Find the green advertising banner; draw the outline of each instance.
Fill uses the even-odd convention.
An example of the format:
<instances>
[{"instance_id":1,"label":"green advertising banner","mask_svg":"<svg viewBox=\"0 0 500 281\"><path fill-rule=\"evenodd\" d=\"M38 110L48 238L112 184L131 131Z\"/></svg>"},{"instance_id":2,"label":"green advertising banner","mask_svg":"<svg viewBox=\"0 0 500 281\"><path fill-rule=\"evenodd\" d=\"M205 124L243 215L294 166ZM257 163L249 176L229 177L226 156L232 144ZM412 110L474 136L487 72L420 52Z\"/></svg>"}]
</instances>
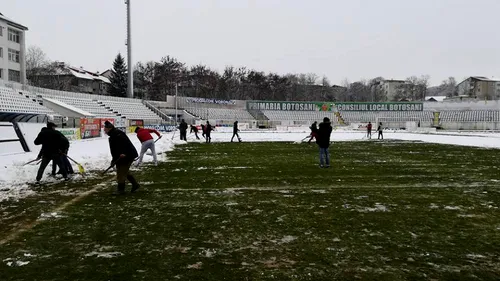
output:
<instances>
[{"instance_id":1,"label":"green advertising banner","mask_svg":"<svg viewBox=\"0 0 500 281\"><path fill-rule=\"evenodd\" d=\"M412 103L397 102L393 103L335 103L339 111L423 111L423 103Z\"/></svg>"},{"instance_id":2,"label":"green advertising banner","mask_svg":"<svg viewBox=\"0 0 500 281\"><path fill-rule=\"evenodd\" d=\"M247 103L247 109L252 110L286 111L361 111L423 111L423 103L404 103L399 102L391 103L350 103L306 102L285 102L263 101L260 102L252 101Z\"/></svg>"}]
</instances>

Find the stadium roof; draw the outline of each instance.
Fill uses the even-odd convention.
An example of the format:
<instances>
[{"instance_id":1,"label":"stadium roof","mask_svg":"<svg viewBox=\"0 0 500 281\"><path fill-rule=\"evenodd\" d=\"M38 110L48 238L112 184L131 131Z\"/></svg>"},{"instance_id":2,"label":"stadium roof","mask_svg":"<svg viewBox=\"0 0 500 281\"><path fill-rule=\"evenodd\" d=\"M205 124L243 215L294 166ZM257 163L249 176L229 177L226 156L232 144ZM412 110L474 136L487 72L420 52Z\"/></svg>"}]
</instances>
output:
<instances>
[{"instance_id":1,"label":"stadium roof","mask_svg":"<svg viewBox=\"0 0 500 281\"><path fill-rule=\"evenodd\" d=\"M1 13L0 14L0 19L4 20L5 21L10 25L17 28L21 29L25 31L29 30L28 29L27 27L20 24L6 17Z\"/></svg>"}]
</instances>

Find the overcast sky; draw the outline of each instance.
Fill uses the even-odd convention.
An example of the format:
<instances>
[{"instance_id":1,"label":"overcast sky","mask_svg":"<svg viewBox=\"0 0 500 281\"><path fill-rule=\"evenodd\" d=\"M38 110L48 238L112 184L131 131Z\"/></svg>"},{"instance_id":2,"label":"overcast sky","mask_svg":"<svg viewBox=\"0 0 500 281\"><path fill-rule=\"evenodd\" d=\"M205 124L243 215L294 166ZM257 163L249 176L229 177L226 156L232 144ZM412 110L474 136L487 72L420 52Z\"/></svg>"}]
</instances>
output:
<instances>
[{"instance_id":1,"label":"overcast sky","mask_svg":"<svg viewBox=\"0 0 500 281\"><path fill-rule=\"evenodd\" d=\"M287 0L132 0L133 61L159 60L163 56L170 55L189 65L203 63L221 72L226 65L243 66L268 72L287 73L314 73L327 76L332 83L339 84L346 78L353 81L381 76L385 78L403 79L412 75L431 75L431 84L438 84L449 76L454 76L459 80L467 76L476 75L500 77L500 0ZM123 0L0 0L0 13L28 27L27 45L36 45L42 48L51 60L63 61L95 71L103 71L109 68L118 51L126 55L126 6Z\"/></svg>"}]
</instances>

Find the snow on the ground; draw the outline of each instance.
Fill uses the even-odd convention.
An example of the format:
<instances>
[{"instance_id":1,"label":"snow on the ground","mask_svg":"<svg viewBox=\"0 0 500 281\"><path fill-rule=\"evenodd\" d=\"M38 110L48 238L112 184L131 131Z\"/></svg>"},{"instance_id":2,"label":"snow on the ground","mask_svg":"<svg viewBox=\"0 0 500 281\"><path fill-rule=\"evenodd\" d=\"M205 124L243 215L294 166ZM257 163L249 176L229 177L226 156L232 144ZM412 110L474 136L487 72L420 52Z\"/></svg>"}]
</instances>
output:
<instances>
[{"instance_id":1,"label":"snow on the ground","mask_svg":"<svg viewBox=\"0 0 500 281\"><path fill-rule=\"evenodd\" d=\"M12 198L18 198L33 194L27 183L34 183L39 165L33 164L22 166L27 162L36 158L38 154L39 150L32 152L0 156L0 201ZM107 136L101 138L72 141L68 155L83 166L87 172L103 171L110 165L111 159ZM171 140L171 135L165 134L156 144L156 149L157 153L169 151L173 149L174 145L186 143L177 139ZM51 182L58 181L49 176L52 168L52 163L50 163L45 170L44 176L42 181ZM129 134L129 137L139 153L141 145L135 134ZM145 155L142 162L152 162L153 158L149 155ZM163 160L164 154L158 156L159 161ZM74 171L78 172L76 165L72 163ZM73 180L80 180L81 176L75 176Z\"/></svg>"},{"instance_id":2,"label":"snow on the ground","mask_svg":"<svg viewBox=\"0 0 500 281\"><path fill-rule=\"evenodd\" d=\"M23 167L23 164L36 158L38 150L33 152L7 155L0 156L0 201L12 198L18 198L34 194L26 183L34 182L38 166L32 164ZM469 132L462 134L457 132L444 134L437 133L427 134L410 133L402 131L385 131L384 139L416 141L444 144L493 148L500 148L500 134L479 132L480 133ZM106 169L109 165L111 160L107 137L93 139L72 141L70 149L69 156L83 165L86 170L98 171ZM293 131L240 131L240 136L244 142L265 142L269 141L278 142L283 141L299 142L307 137L309 133L307 130L297 130ZM180 140L177 131L172 141L172 133L166 133L156 144L157 153L171 151L176 144L186 144ZM350 141L355 140L366 141L364 131L349 131L335 130L331 137L331 141ZM227 128L220 128L212 133L212 142L230 142L233 133ZM140 143L134 134L128 134L136 148L140 152ZM47 176L51 170L51 164L47 167L43 180L50 181L56 181ZM196 140L193 134L188 134L188 142L204 142L204 140ZM167 161L166 152L158 156L159 161ZM149 155L145 155L144 162L150 162L154 159ZM376 141L376 133L374 133L372 141ZM73 165L76 173L78 167ZM81 178L76 176L74 180L78 180Z\"/></svg>"}]
</instances>

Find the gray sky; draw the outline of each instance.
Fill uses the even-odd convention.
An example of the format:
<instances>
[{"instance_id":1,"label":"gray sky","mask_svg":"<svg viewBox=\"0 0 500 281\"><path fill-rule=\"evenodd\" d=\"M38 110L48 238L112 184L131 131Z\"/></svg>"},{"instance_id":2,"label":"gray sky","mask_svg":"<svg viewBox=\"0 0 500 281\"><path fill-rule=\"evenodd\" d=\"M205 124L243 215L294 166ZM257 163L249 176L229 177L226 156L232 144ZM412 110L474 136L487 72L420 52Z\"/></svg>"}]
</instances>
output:
<instances>
[{"instance_id":1,"label":"gray sky","mask_svg":"<svg viewBox=\"0 0 500 281\"><path fill-rule=\"evenodd\" d=\"M409 76L427 74L431 76L431 84L438 84L449 76L455 76L457 80L473 75L493 76L500 77L500 0L490 0L285 0L132 0L132 6L134 61L158 60L163 56L170 55L189 65L203 63L221 72L226 65L242 66L280 74L313 72L319 75L326 75L332 83L339 84L346 78L353 81L381 76L385 78L403 79ZM101 71L107 70L118 52L126 53L125 39L126 7L123 0L0 0L0 13L28 27L27 45L39 45L51 60L64 61L90 70Z\"/></svg>"}]
</instances>

